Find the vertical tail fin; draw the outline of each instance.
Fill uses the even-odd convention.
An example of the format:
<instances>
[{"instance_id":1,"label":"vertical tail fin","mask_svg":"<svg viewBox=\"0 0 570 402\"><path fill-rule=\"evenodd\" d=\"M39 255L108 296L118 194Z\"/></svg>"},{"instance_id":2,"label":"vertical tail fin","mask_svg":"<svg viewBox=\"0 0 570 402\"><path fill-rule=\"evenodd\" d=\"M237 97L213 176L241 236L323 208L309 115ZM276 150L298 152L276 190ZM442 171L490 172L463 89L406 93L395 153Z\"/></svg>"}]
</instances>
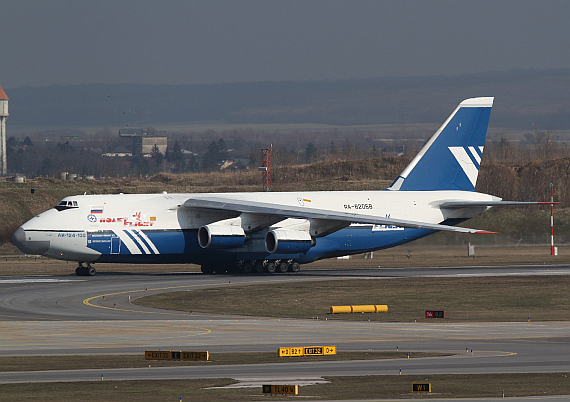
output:
<instances>
[{"instance_id":1,"label":"vertical tail fin","mask_svg":"<svg viewBox=\"0 0 570 402\"><path fill-rule=\"evenodd\" d=\"M482 97L464 100L459 105L400 175L388 189L404 191L441 190L455 190L474 191L479 169L493 101L493 97Z\"/></svg>"}]
</instances>

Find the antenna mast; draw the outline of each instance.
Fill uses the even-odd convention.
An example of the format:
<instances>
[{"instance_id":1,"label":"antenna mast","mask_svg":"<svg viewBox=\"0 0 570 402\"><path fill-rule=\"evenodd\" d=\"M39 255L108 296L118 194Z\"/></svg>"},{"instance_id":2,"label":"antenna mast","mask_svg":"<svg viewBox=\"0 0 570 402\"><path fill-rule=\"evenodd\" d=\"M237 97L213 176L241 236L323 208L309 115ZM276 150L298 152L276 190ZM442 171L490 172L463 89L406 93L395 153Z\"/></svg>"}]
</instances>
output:
<instances>
[{"instance_id":1,"label":"antenna mast","mask_svg":"<svg viewBox=\"0 0 570 402\"><path fill-rule=\"evenodd\" d=\"M263 172L263 187L264 191L271 191L271 185L272 187L271 178L271 171L272 149L268 148L266 149L262 148L262 166L258 169Z\"/></svg>"}]
</instances>

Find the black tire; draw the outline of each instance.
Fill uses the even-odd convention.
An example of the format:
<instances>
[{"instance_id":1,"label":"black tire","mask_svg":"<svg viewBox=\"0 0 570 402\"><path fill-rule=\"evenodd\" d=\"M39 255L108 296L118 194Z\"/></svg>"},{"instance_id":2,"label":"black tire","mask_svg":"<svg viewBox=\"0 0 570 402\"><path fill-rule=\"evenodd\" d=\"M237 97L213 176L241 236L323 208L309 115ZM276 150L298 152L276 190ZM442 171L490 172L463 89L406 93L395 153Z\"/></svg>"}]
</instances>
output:
<instances>
[{"instance_id":1,"label":"black tire","mask_svg":"<svg viewBox=\"0 0 570 402\"><path fill-rule=\"evenodd\" d=\"M85 268L86 275L89 276L94 276L96 272L96 269L93 267L89 266Z\"/></svg>"},{"instance_id":2,"label":"black tire","mask_svg":"<svg viewBox=\"0 0 570 402\"><path fill-rule=\"evenodd\" d=\"M282 263L278 264L277 269L279 273L285 273L287 272L289 268L289 264L286 262L280 262Z\"/></svg>"},{"instance_id":3,"label":"black tire","mask_svg":"<svg viewBox=\"0 0 570 402\"><path fill-rule=\"evenodd\" d=\"M262 261L259 261L255 263L254 269L255 273L260 274L264 272L264 266Z\"/></svg>"},{"instance_id":4,"label":"black tire","mask_svg":"<svg viewBox=\"0 0 570 402\"><path fill-rule=\"evenodd\" d=\"M232 264L231 264L229 269L228 270L229 273L234 275L241 274L241 264L239 264L236 262Z\"/></svg>"},{"instance_id":5,"label":"black tire","mask_svg":"<svg viewBox=\"0 0 570 402\"><path fill-rule=\"evenodd\" d=\"M253 262L249 261L245 261L242 265L242 270L244 274L251 274L254 268L254 266Z\"/></svg>"},{"instance_id":6,"label":"black tire","mask_svg":"<svg viewBox=\"0 0 570 402\"><path fill-rule=\"evenodd\" d=\"M266 272L271 274L275 273L276 269L276 264L273 262L268 262L265 266L265 270Z\"/></svg>"},{"instance_id":7,"label":"black tire","mask_svg":"<svg viewBox=\"0 0 570 402\"><path fill-rule=\"evenodd\" d=\"M86 269L82 266L78 266L75 271L75 274L78 276L83 276L85 275L84 273L84 269Z\"/></svg>"},{"instance_id":8,"label":"black tire","mask_svg":"<svg viewBox=\"0 0 570 402\"><path fill-rule=\"evenodd\" d=\"M289 269L292 271L290 272L298 272L300 269L300 264L296 262L294 262L290 265Z\"/></svg>"}]
</instances>

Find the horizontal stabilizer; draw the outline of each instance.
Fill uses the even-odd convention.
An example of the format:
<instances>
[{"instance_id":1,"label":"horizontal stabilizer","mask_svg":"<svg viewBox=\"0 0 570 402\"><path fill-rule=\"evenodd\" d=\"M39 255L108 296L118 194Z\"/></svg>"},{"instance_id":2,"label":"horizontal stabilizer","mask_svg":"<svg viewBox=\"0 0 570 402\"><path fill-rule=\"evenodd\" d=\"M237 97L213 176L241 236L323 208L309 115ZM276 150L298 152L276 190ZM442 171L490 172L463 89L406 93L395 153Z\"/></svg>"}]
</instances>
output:
<instances>
[{"instance_id":1,"label":"horizontal stabilizer","mask_svg":"<svg viewBox=\"0 0 570 402\"><path fill-rule=\"evenodd\" d=\"M355 223L394 226L408 228L416 228L464 233L490 233L486 231L474 229L422 222L405 220L361 214L325 210L313 208L296 206L284 205L239 199L231 199L212 195L203 197L190 198L184 203L184 207L229 211L262 215L272 215L279 216L283 218L317 219Z\"/></svg>"}]
</instances>

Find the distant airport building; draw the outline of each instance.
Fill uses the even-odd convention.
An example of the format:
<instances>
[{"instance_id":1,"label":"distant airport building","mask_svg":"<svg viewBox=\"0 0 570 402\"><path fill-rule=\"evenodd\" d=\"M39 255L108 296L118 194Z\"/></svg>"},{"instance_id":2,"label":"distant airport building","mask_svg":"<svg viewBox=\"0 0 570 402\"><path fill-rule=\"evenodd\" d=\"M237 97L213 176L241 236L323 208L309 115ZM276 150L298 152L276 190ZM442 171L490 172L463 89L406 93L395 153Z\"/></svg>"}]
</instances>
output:
<instances>
[{"instance_id":1,"label":"distant airport building","mask_svg":"<svg viewBox=\"0 0 570 402\"><path fill-rule=\"evenodd\" d=\"M142 129L144 128L121 128L119 131L119 138L132 138L132 155L144 155L151 154L154 146L157 146L159 151L164 155L166 154L167 144L167 137L154 136L154 129L150 128Z\"/></svg>"},{"instance_id":2,"label":"distant airport building","mask_svg":"<svg viewBox=\"0 0 570 402\"><path fill-rule=\"evenodd\" d=\"M150 135L150 130L141 128L123 128L119 129L119 137L135 137L146 136Z\"/></svg>"},{"instance_id":3,"label":"distant airport building","mask_svg":"<svg viewBox=\"0 0 570 402\"><path fill-rule=\"evenodd\" d=\"M403 156L404 154L405 149L404 145L400 145L402 146L396 146L384 147L382 150L382 155L385 157Z\"/></svg>"},{"instance_id":4,"label":"distant airport building","mask_svg":"<svg viewBox=\"0 0 570 402\"><path fill-rule=\"evenodd\" d=\"M0 166L1 170L0 174L5 177L8 173L7 164L6 132L6 122L8 115L8 98L2 87L0 85Z\"/></svg>"},{"instance_id":5,"label":"distant airport building","mask_svg":"<svg viewBox=\"0 0 570 402\"><path fill-rule=\"evenodd\" d=\"M165 155L167 147L167 137L156 137L138 136L133 138L133 155L140 155L151 154L154 147L156 145L161 154Z\"/></svg>"},{"instance_id":6,"label":"distant airport building","mask_svg":"<svg viewBox=\"0 0 570 402\"><path fill-rule=\"evenodd\" d=\"M112 152L103 153L102 156L115 157L129 157L133 156L132 151L123 147L118 147L111 151Z\"/></svg>"}]
</instances>

